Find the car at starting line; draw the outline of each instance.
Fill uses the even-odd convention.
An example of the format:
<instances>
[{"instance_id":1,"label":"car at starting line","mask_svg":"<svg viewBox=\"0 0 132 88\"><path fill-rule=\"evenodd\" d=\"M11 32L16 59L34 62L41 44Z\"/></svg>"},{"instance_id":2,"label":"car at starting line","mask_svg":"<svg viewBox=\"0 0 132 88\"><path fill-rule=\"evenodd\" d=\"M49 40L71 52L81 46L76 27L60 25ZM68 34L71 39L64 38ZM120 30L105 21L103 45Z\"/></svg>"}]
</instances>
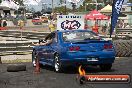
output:
<instances>
[{"instance_id":1,"label":"car at starting line","mask_svg":"<svg viewBox=\"0 0 132 88\"><path fill-rule=\"evenodd\" d=\"M37 57L39 59L39 63L43 65L49 65L54 67L56 72L60 72L65 69L63 68L65 67L83 65L85 66L90 65L99 65L101 69L102 70L106 71L111 69L112 65L113 62L114 64L115 56L115 50L112 41L103 39L95 33L90 30L61 30L52 32L47 36L46 35L45 41L49 39L48 38L52 37L53 40L51 44L45 45L41 45L33 47L32 58L32 62L35 67L36 64L35 62ZM48 36L51 35L53 36Z\"/></svg>"}]
</instances>

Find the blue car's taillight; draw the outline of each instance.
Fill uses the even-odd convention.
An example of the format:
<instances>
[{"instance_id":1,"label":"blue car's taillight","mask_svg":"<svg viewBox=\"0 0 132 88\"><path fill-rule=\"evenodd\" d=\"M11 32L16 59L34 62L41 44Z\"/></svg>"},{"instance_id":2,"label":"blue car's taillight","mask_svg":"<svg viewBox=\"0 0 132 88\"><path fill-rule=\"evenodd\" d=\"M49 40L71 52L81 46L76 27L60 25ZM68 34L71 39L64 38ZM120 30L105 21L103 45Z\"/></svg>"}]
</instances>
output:
<instances>
[{"instance_id":1,"label":"blue car's taillight","mask_svg":"<svg viewBox=\"0 0 132 88\"><path fill-rule=\"evenodd\" d=\"M112 49L113 47L113 45L111 44L104 44L104 49Z\"/></svg>"},{"instance_id":2,"label":"blue car's taillight","mask_svg":"<svg viewBox=\"0 0 132 88\"><path fill-rule=\"evenodd\" d=\"M72 51L79 51L80 49L80 47L78 46L73 46L69 47L69 50Z\"/></svg>"}]
</instances>

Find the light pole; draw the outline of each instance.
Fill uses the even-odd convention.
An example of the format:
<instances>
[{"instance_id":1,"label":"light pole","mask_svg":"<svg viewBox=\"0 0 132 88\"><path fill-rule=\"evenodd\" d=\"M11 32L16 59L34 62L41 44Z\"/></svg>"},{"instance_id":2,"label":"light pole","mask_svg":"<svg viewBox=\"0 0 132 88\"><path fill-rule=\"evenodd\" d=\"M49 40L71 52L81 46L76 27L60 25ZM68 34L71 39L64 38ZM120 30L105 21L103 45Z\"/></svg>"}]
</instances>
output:
<instances>
[{"instance_id":1,"label":"light pole","mask_svg":"<svg viewBox=\"0 0 132 88\"><path fill-rule=\"evenodd\" d=\"M52 13L54 13L54 7L53 0L52 1Z\"/></svg>"},{"instance_id":2,"label":"light pole","mask_svg":"<svg viewBox=\"0 0 132 88\"><path fill-rule=\"evenodd\" d=\"M71 2L72 6L72 10L74 14L76 7L76 3Z\"/></svg>"},{"instance_id":3,"label":"light pole","mask_svg":"<svg viewBox=\"0 0 132 88\"><path fill-rule=\"evenodd\" d=\"M66 0L65 1L65 16L67 12L67 10L66 7L67 9L66 4Z\"/></svg>"},{"instance_id":4,"label":"light pole","mask_svg":"<svg viewBox=\"0 0 132 88\"><path fill-rule=\"evenodd\" d=\"M44 13L47 9L47 4L43 2L42 3L42 13Z\"/></svg>"},{"instance_id":5,"label":"light pole","mask_svg":"<svg viewBox=\"0 0 132 88\"><path fill-rule=\"evenodd\" d=\"M87 11L87 7L88 3L85 3L85 13Z\"/></svg>"}]
</instances>

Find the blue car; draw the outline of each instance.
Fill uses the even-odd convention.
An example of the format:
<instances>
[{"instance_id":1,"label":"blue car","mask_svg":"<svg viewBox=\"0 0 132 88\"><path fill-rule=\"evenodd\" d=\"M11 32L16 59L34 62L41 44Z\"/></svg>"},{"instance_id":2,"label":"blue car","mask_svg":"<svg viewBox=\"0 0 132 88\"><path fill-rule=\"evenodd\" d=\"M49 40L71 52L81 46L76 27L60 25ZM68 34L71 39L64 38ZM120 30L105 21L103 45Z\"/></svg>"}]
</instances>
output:
<instances>
[{"instance_id":1,"label":"blue car","mask_svg":"<svg viewBox=\"0 0 132 88\"><path fill-rule=\"evenodd\" d=\"M60 31L55 31L46 36L45 41L49 40L47 39L52 39L52 43L45 45L36 46L33 48L32 57L32 62L35 67L36 65L36 58L40 59L39 60L39 63L43 65L49 65L54 67L56 72L60 72L65 69L63 68L65 67L82 65L86 66L87 65L99 65L101 69L102 70L106 70L104 71L110 70L115 59L115 51L112 41L107 41L103 39L95 33L90 30L58 30Z\"/></svg>"}]
</instances>

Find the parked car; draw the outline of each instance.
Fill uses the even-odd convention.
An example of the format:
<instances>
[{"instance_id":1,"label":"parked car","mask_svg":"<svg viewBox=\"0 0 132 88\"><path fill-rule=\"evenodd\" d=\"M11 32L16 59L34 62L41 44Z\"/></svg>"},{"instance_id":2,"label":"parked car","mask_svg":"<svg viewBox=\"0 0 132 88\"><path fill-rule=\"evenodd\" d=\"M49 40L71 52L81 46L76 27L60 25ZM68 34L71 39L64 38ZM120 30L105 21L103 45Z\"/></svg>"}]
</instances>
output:
<instances>
[{"instance_id":1,"label":"parked car","mask_svg":"<svg viewBox=\"0 0 132 88\"><path fill-rule=\"evenodd\" d=\"M32 21L33 24L36 25L42 25L42 20L39 18L33 18Z\"/></svg>"},{"instance_id":2,"label":"parked car","mask_svg":"<svg viewBox=\"0 0 132 88\"><path fill-rule=\"evenodd\" d=\"M43 23L47 23L48 21L48 17L46 16L41 16L40 19L41 19Z\"/></svg>"},{"instance_id":3,"label":"parked car","mask_svg":"<svg viewBox=\"0 0 132 88\"><path fill-rule=\"evenodd\" d=\"M61 30L63 31L58 30L60 31L55 31L46 36L45 41L49 38L52 37L53 40L51 44L45 46L41 45L42 46L36 46L33 48L32 57L33 66L36 66L35 59L37 58L40 60L39 63L45 65L50 65L54 67L56 72L60 72L65 69L63 68L65 67L82 65L86 66L87 65L99 65L101 69L102 70L106 70L104 71L110 70L115 59L115 51L112 41L107 41L98 36L98 35L90 30ZM48 36L51 35L53 36Z\"/></svg>"}]
</instances>

